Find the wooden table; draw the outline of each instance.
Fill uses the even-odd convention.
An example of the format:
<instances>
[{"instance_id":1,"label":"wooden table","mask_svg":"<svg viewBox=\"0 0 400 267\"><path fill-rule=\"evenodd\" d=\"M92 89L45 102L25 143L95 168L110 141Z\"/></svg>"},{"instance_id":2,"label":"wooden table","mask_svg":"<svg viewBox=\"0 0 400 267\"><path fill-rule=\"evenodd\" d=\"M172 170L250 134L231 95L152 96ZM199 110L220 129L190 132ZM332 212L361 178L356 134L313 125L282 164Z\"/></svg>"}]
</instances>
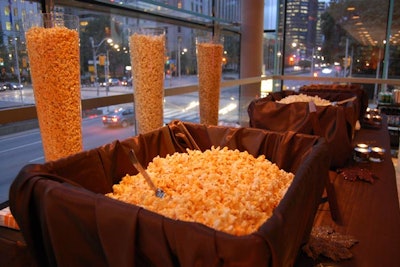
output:
<instances>
[{"instance_id":1,"label":"wooden table","mask_svg":"<svg viewBox=\"0 0 400 267\"><path fill-rule=\"evenodd\" d=\"M336 262L324 258L313 261L302 252L295 267L310 266L336 266L367 267L386 266L391 267L400 266L400 211L396 180L396 173L393 164L390 151L390 140L385 119L380 129L361 129L355 133L354 144L363 143L373 146L378 146L386 149L384 161L379 163L372 162L362 163L353 163L354 167L365 168L369 170L378 177L373 184L363 181L349 181L344 179L342 175L334 176L332 182L337 200L339 218L335 222L331 218L329 202L322 204L316 216L314 226L329 226L340 233L354 236L359 242L350 249L353 255L353 259Z\"/></svg>"}]
</instances>

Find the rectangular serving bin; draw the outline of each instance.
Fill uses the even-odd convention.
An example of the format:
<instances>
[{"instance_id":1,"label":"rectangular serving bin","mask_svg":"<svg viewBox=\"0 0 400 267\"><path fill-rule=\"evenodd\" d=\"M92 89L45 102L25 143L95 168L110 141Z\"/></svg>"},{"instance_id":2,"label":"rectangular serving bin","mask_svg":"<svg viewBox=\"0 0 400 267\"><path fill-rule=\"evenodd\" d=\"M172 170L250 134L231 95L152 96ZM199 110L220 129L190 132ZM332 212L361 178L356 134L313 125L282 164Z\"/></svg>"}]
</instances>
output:
<instances>
[{"instance_id":1,"label":"rectangular serving bin","mask_svg":"<svg viewBox=\"0 0 400 267\"><path fill-rule=\"evenodd\" d=\"M305 134L315 135L323 137L328 145L331 158L331 164L330 169L335 170L338 168L342 168L350 163L353 147L352 143L358 118L358 109L355 104L355 100L343 104L319 106L310 102L294 102L286 104L278 102L286 97L299 95L299 93L289 90L274 92L263 98L254 99L248 106L249 123L250 127L280 132L292 131ZM355 96L354 94L337 93L331 92L324 96L326 100L333 102L345 100ZM321 95L308 93L301 94L309 94L310 98Z\"/></svg>"},{"instance_id":2,"label":"rectangular serving bin","mask_svg":"<svg viewBox=\"0 0 400 267\"><path fill-rule=\"evenodd\" d=\"M160 129L148 133L112 143L51 162L27 165L19 172L10 189L10 208L19 225L30 250L39 266L178 266L182 267L205 266L293 266L301 247L308 239L329 171L329 153L324 138L292 132L281 133L251 128L231 128L174 121ZM138 173L129 160L128 151L133 148L137 153L139 161L145 166L157 155L163 156L177 152L185 152L186 148L206 150L213 146L217 146L246 151L255 156L262 154L283 169L294 173L295 177L286 194L269 219L255 233L244 236L233 236L196 223L173 220L139 207L108 198L104 194L112 191L112 185L119 182L124 175Z\"/></svg>"}]
</instances>

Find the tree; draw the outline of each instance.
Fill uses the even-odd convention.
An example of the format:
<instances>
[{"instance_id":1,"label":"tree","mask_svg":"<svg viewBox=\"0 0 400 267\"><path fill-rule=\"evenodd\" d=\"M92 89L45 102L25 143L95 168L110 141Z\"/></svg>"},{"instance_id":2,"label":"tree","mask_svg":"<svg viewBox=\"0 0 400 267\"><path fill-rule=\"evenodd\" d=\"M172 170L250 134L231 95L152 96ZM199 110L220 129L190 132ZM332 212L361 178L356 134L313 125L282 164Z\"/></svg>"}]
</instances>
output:
<instances>
[{"instance_id":1,"label":"tree","mask_svg":"<svg viewBox=\"0 0 400 267\"><path fill-rule=\"evenodd\" d=\"M107 36L108 32L107 29L110 29L110 17L106 15L102 15L94 16L96 15L89 17L80 19L81 21L86 20L87 22L86 26L82 26L80 29L80 48L81 46L80 53L81 51L80 58L81 70L89 70L89 60L91 61L93 60L92 45L90 38L93 37L95 45L96 45L104 39L111 36ZM102 72L99 68L99 74Z\"/></svg>"}]
</instances>

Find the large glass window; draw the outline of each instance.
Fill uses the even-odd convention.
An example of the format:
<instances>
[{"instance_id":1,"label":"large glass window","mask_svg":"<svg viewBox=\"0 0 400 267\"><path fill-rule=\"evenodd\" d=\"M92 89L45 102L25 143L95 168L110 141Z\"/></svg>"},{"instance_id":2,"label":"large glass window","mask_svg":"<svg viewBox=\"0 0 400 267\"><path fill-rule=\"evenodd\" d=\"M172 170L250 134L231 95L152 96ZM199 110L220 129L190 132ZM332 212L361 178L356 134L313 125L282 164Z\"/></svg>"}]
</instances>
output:
<instances>
[{"instance_id":1,"label":"large glass window","mask_svg":"<svg viewBox=\"0 0 400 267\"><path fill-rule=\"evenodd\" d=\"M351 0L338 1L298 0L280 1L280 17L278 27L274 28L277 32L285 30L282 41L283 51L275 51L276 58L283 54L282 60L283 64L279 74L302 77L362 78L399 79L399 13L399 0L387 1L381 1L375 0L371 1ZM369 95L370 99L373 100L381 90L392 90L395 86L388 84L381 84L370 82L362 85ZM304 85L312 83L325 83L314 79L295 80L285 80L283 89L297 89ZM348 82L346 81L334 80L338 82ZM326 81L327 84L334 81Z\"/></svg>"},{"instance_id":2,"label":"large glass window","mask_svg":"<svg viewBox=\"0 0 400 267\"><path fill-rule=\"evenodd\" d=\"M239 37L236 24L240 19L240 5L234 5L240 1L218 1L218 6L214 9L216 13L212 14L212 1L109 1L98 1L100 9L92 10L90 6L79 1L55 1L54 11L77 15L80 19L80 53L81 75L81 95L83 103L83 121L82 125L84 149L90 149L120 139L124 139L136 134L135 124L120 124L124 127L110 127L103 125L102 116L117 109L134 107L133 98L132 74L129 49L129 37L132 29L139 27L161 27L165 29L166 39L164 86L165 90L164 107L164 122L167 123L174 119L195 122L199 122L197 83L198 84L195 39L198 35L218 31L224 38L224 52L222 64L223 72L222 81L238 80L239 60ZM31 14L41 12L41 4L30 1L17 1L22 14L8 12L6 16L1 16L1 21L9 23L11 27L1 29L0 58L2 82L24 86L13 91L6 89L0 93L1 108L23 109L32 107L35 103L30 74L28 54L26 50L22 25L24 14ZM27 164L42 163L44 159L40 133L36 119L0 125L0 168L2 172L0 179L0 203L8 198L8 187L21 168ZM238 126L238 112L239 86L225 86L221 91L219 116L220 124ZM1 4L9 10L14 10L14 2L10 5ZM227 22L234 20L236 25L230 27Z\"/></svg>"}]
</instances>

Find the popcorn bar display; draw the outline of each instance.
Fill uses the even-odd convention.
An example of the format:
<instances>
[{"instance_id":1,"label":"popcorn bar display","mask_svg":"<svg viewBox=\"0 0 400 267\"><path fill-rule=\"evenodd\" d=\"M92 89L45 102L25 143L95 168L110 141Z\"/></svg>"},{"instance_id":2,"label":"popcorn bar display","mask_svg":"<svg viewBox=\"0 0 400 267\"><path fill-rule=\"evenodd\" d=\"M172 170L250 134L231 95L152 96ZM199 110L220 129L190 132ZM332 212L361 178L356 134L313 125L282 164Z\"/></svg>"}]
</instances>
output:
<instances>
[{"instance_id":1,"label":"popcorn bar display","mask_svg":"<svg viewBox=\"0 0 400 267\"><path fill-rule=\"evenodd\" d=\"M32 27L26 31L26 42L33 86L36 106L45 157L46 161L53 160L73 154L81 151L83 147L82 143L81 120L80 72L79 53L79 35L77 31L63 27L43 28L45 27Z\"/></svg>"},{"instance_id":2,"label":"popcorn bar display","mask_svg":"<svg viewBox=\"0 0 400 267\"><path fill-rule=\"evenodd\" d=\"M249 128L234 128L174 121L157 130L89 150L57 161L23 167L10 189L10 208L28 244L43 244L53 249L40 251L36 259L40 266L45 266L48 258L56 259L53 265L77 266L83 262L91 266L101 266L111 261L116 266L133 266L136 262L140 266L292 266L301 248L308 239L321 199L328 174L330 157L325 140L314 135L294 134L289 132L281 133ZM133 149L136 153L138 160L146 168L155 185L163 189L167 195L161 199L156 197L132 163L128 153ZM126 200L137 198L138 205L122 200L124 194ZM151 211L150 206L158 207L160 211ZM270 217L263 221L261 212ZM117 200L112 194L122 199Z\"/></svg>"},{"instance_id":3,"label":"popcorn bar display","mask_svg":"<svg viewBox=\"0 0 400 267\"><path fill-rule=\"evenodd\" d=\"M135 108L137 128L138 133L145 133L157 129L163 125L163 100L164 94L163 89L164 67L165 37L164 30L156 28L152 29L148 28L138 32L130 36L130 52L132 68Z\"/></svg>"},{"instance_id":4,"label":"popcorn bar display","mask_svg":"<svg viewBox=\"0 0 400 267\"><path fill-rule=\"evenodd\" d=\"M134 176L126 175L119 184L113 185L113 192L106 195L122 201L140 206L173 219L202 223L212 228L235 235L246 235L256 231L270 216L286 192L294 177L294 174L286 172L268 160L263 155L256 158L246 152L212 147L204 152L197 150L187 150L187 153L175 153L164 158L157 156L149 165L147 171L153 177L156 184L164 189L168 197L161 199L156 197L153 190L148 186L143 177L139 174Z\"/></svg>"},{"instance_id":5,"label":"popcorn bar display","mask_svg":"<svg viewBox=\"0 0 400 267\"><path fill-rule=\"evenodd\" d=\"M217 125L218 123L219 100L220 94L220 87L222 72L222 65L223 45L219 43L215 43L211 41L198 41L197 46L197 58L199 81L199 97L200 119L200 123L212 125Z\"/></svg>"}]
</instances>

